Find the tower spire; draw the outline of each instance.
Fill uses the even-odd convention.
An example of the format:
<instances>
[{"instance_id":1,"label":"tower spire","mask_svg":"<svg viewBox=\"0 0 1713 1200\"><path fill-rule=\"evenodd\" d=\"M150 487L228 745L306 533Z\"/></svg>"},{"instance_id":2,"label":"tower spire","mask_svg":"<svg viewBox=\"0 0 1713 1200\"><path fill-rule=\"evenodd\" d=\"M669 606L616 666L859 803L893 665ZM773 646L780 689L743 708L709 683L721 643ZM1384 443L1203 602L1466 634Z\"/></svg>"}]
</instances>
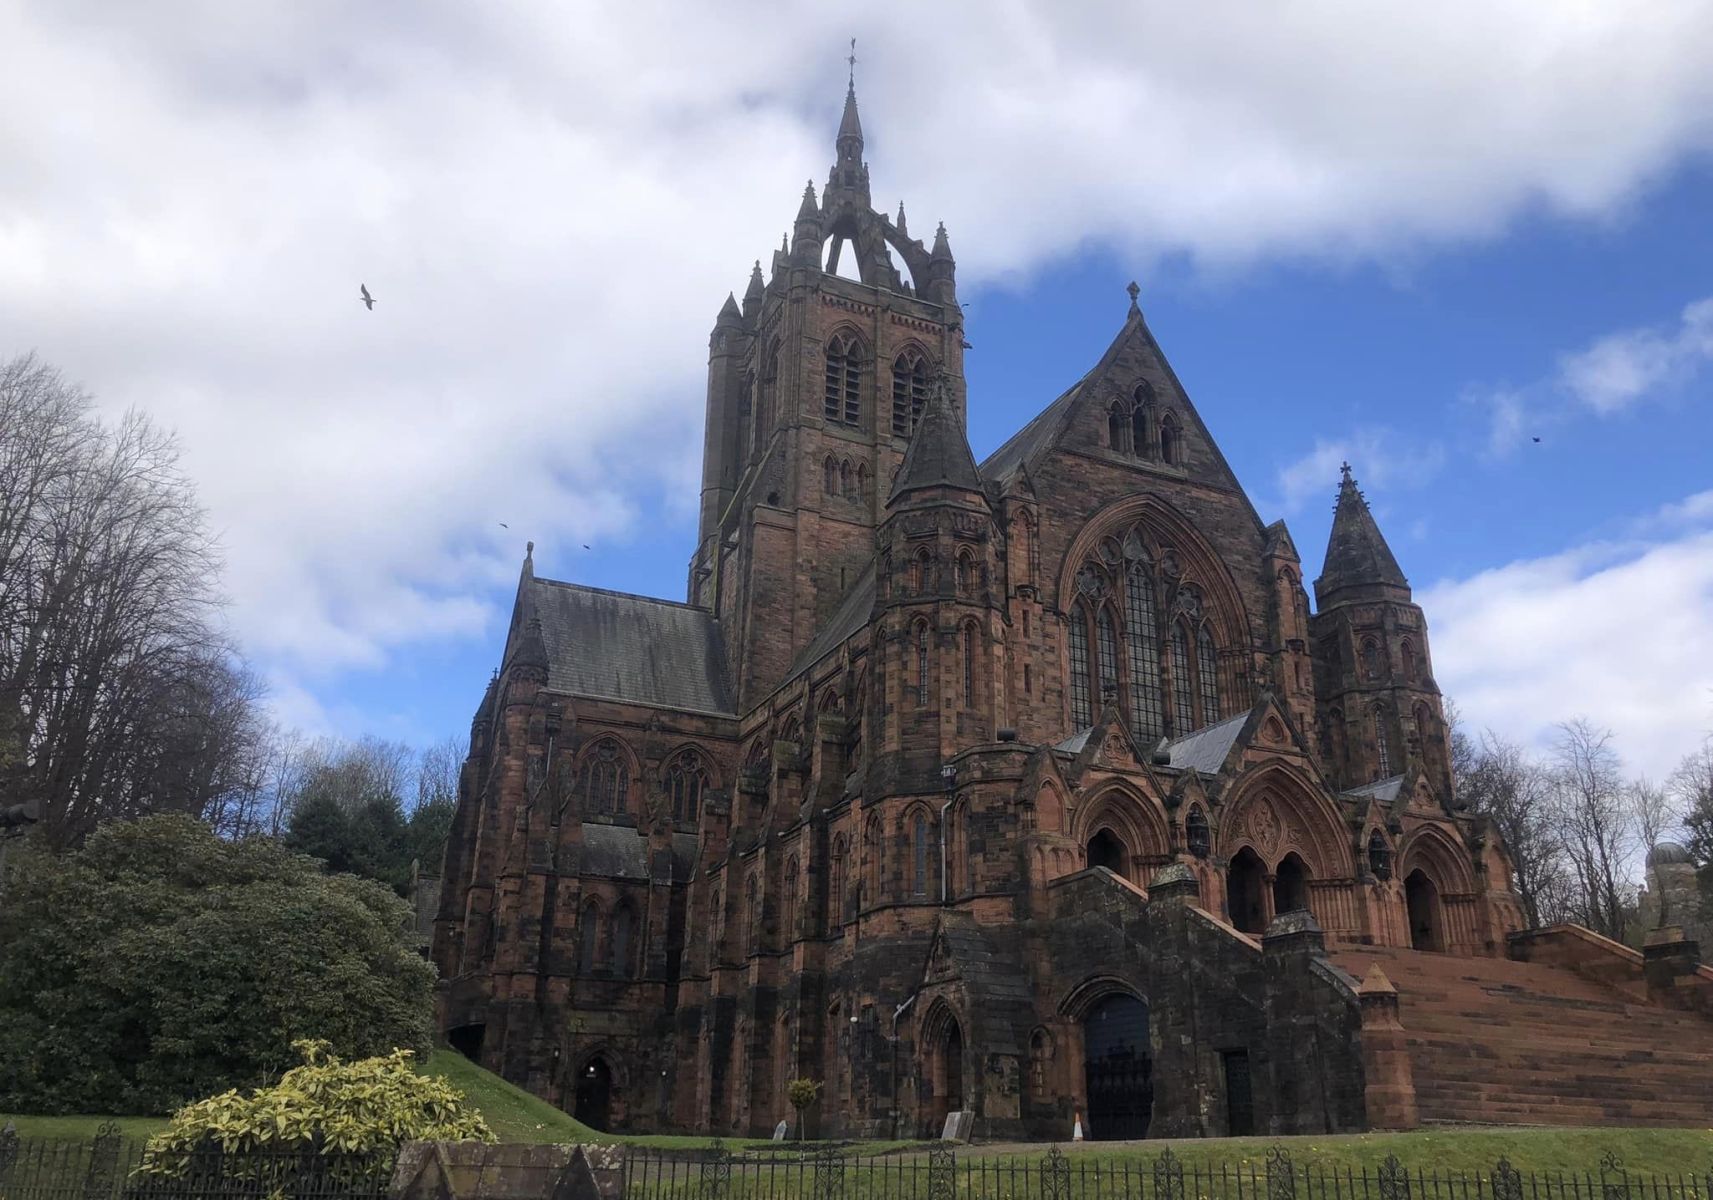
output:
<instances>
[{"instance_id":1,"label":"tower spire","mask_svg":"<svg viewBox=\"0 0 1713 1200\"><path fill-rule=\"evenodd\" d=\"M1324 605L1345 588L1401 590L1407 599L1409 585L1354 479L1350 465L1346 462L1341 465L1339 493L1322 572L1315 584L1317 600Z\"/></svg>"}]
</instances>

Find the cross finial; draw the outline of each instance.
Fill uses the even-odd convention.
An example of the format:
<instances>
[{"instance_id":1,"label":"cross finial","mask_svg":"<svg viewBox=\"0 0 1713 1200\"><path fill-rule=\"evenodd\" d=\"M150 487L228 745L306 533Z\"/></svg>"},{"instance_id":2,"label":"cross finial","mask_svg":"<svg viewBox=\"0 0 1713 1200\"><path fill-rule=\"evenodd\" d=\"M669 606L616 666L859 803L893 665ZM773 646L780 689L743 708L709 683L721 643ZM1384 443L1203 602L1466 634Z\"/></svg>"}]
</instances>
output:
<instances>
[{"instance_id":1,"label":"cross finial","mask_svg":"<svg viewBox=\"0 0 1713 1200\"><path fill-rule=\"evenodd\" d=\"M1352 474L1352 469L1348 461L1341 462L1341 476L1344 481L1350 481Z\"/></svg>"},{"instance_id":2,"label":"cross finial","mask_svg":"<svg viewBox=\"0 0 1713 1200\"><path fill-rule=\"evenodd\" d=\"M854 68L858 60L855 54L856 39L853 36L850 40L850 53L847 58L847 62L850 68L848 85L850 90L854 92Z\"/></svg>"},{"instance_id":3,"label":"cross finial","mask_svg":"<svg viewBox=\"0 0 1713 1200\"><path fill-rule=\"evenodd\" d=\"M1133 314L1139 312L1139 308L1138 299L1140 290L1139 286L1135 281L1131 281L1127 286L1126 290L1130 298L1130 310Z\"/></svg>"}]
</instances>

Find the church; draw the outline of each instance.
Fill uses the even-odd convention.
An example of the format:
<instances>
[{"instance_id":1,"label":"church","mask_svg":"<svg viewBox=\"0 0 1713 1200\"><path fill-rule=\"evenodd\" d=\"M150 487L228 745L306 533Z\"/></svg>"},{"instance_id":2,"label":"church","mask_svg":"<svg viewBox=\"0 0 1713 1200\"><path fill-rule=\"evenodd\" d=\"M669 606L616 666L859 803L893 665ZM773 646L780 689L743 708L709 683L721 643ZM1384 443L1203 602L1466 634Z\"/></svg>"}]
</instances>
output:
<instances>
[{"instance_id":1,"label":"church","mask_svg":"<svg viewBox=\"0 0 1713 1200\"><path fill-rule=\"evenodd\" d=\"M1290 531L1256 511L1145 321L1136 289L1103 356L981 463L966 440L965 333L948 230L913 237L905 214L874 211L854 85L846 97L829 178L804 190L790 237L719 310L710 334L700 522L681 603L547 579L525 556L501 663L475 714L433 933L440 1028L452 1046L601 1130L764 1136L792 1113L791 1080L822 1085L805 1121L816 1136L924 1136L961 1113L977 1137L1066 1139L1078 1121L1091 1138L1341 1131L1504 1116L1586 1120L1569 1081L1588 1061L1550 1068L1514 1103L1457 1075L1471 1045L1547 1045L1580 1008L1609 1026L1614 1002L1646 1045L1700 1047L1672 1088L1713 1090L1713 979L1681 938L1646 958L1568 927L1525 932L1505 848L1491 825L1458 805L1426 618L1348 467L1312 603Z\"/></svg>"}]
</instances>

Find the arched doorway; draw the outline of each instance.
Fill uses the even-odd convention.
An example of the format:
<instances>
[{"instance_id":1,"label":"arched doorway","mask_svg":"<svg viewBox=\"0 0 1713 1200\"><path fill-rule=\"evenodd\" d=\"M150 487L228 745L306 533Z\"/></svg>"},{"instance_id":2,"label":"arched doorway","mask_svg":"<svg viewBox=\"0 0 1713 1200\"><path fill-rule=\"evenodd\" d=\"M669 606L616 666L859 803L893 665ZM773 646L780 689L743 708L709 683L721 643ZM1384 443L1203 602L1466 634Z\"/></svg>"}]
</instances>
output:
<instances>
[{"instance_id":1,"label":"arched doorway","mask_svg":"<svg viewBox=\"0 0 1713 1200\"><path fill-rule=\"evenodd\" d=\"M948 1011L934 1038L929 1083L932 1090L931 1103L928 1108L929 1126L923 1133L938 1137L948 1115L964 1110L963 1071L964 1044L959 1023Z\"/></svg>"},{"instance_id":2,"label":"arched doorway","mask_svg":"<svg viewBox=\"0 0 1713 1200\"><path fill-rule=\"evenodd\" d=\"M1153 1098L1148 1010L1146 1003L1131 994L1115 993L1100 1001L1083 1020L1087 1106L1085 1134L1095 1140L1133 1139L1147 1137Z\"/></svg>"},{"instance_id":3,"label":"arched doorway","mask_svg":"<svg viewBox=\"0 0 1713 1200\"><path fill-rule=\"evenodd\" d=\"M1273 888L1275 914L1308 909L1308 872L1303 860L1293 851L1286 855L1277 868Z\"/></svg>"},{"instance_id":4,"label":"arched doorway","mask_svg":"<svg viewBox=\"0 0 1713 1200\"><path fill-rule=\"evenodd\" d=\"M1263 889L1265 885L1265 866L1251 848L1244 847L1232 859L1228 870L1227 889L1229 918L1234 926L1245 933L1260 935L1265 932L1265 909L1263 901Z\"/></svg>"},{"instance_id":5,"label":"arched doorway","mask_svg":"<svg viewBox=\"0 0 1713 1200\"><path fill-rule=\"evenodd\" d=\"M1442 952L1444 946L1438 891L1436 884L1418 867L1409 873L1405 881L1405 896L1412 949Z\"/></svg>"},{"instance_id":6,"label":"arched doorway","mask_svg":"<svg viewBox=\"0 0 1713 1200\"><path fill-rule=\"evenodd\" d=\"M607 1131L611 1120L612 1073L605 1059L598 1056L589 1060L578 1075L575 1092L574 1116L579 1121L596 1130Z\"/></svg>"},{"instance_id":7,"label":"arched doorway","mask_svg":"<svg viewBox=\"0 0 1713 1200\"><path fill-rule=\"evenodd\" d=\"M1124 843L1108 828L1102 828L1090 840L1087 845L1087 864L1090 868L1105 867L1122 878L1126 876L1125 860L1127 855Z\"/></svg>"}]
</instances>

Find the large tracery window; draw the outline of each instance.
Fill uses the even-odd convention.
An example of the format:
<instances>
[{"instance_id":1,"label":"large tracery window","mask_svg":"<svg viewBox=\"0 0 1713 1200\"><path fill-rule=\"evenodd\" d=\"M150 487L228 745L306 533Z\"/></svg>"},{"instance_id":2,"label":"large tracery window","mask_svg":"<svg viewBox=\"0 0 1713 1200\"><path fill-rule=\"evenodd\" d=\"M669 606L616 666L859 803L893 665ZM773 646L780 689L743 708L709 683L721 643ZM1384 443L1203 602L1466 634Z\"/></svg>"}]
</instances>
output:
<instances>
[{"instance_id":1,"label":"large tracery window","mask_svg":"<svg viewBox=\"0 0 1713 1200\"><path fill-rule=\"evenodd\" d=\"M1181 736L1195 727L1193 696L1192 669L1189 651L1189 639L1186 627L1181 621L1174 621L1172 627L1172 662L1174 713L1177 733Z\"/></svg>"},{"instance_id":2,"label":"large tracery window","mask_svg":"<svg viewBox=\"0 0 1713 1200\"><path fill-rule=\"evenodd\" d=\"M928 393L928 371L926 362L920 354L912 350L900 355L893 365L892 418L892 434L899 436L909 436L913 433L925 405Z\"/></svg>"},{"instance_id":3,"label":"large tracery window","mask_svg":"<svg viewBox=\"0 0 1713 1200\"><path fill-rule=\"evenodd\" d=\"M1157 739L1164 734L1164 714L1160 683L1160 669L1154 581L1151 564L1139 544L1125 574L1125 622L1131 673L1130 684L1131 719L1138 734L1145 739Z\"/></svg>"},{"instance_id":4,"label":"large tracery window","mask_svg":"<svg viewBox=\"0 0 1713 1200\"><path fill-rule=\"evenodd\" d=\"M668 789L673 821L693 822L698 820L703 795L708 785L708 774L698 753L693 750L684 750L672 759L667 772Z\"/></svg>"},{"instance_id":5,"label":"large tracery window","mask_svg":"<svg viewBox=\"0 0 1713 1200\"><path fill-rule=\"evenodd\" d=\"M828 346L826 354L824 413L827 420L856 426L860 421L860 401L862 368L861 347L854 335L842 334L835 336Z\"/></svg>"},{"instance_id":6,"label":"large tracery window","mask_svg":"<svg viewBox=\"0 0 1713 1200\"><path fill-rule=\"evenodd\" d=\"M628 770L626 756L617 742L609 737L599 742L591 751L584 766L582 783L583 793L583 810L586 814L603 815L622 813L628 810Z\"/></svg>"}]
</instances>

